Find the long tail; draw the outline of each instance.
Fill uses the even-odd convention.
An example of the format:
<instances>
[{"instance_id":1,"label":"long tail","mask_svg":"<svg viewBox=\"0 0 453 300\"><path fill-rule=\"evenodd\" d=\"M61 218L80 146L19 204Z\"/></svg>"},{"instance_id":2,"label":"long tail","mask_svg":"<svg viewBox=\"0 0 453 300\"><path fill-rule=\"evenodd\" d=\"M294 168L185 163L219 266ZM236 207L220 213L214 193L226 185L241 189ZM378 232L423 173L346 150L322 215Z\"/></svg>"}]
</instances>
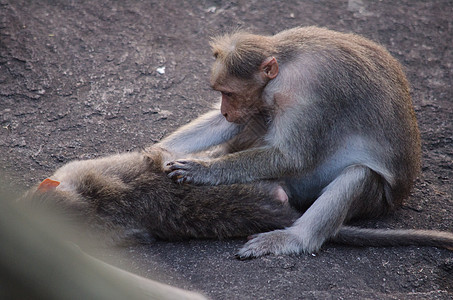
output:
<instances>
[{"instance_id":1,"label":"long tail","mask_svg":"<svg viewBox=\"0 0 453 300\"><path fill-rule=\"evenodd\" d=\"M453 233L441 231L429 230L417 230L403 229L399 230L387 229L370 229L346 226L343 226L335 236L330 239L332 242L355 246L370 246L374 247L397 246L408 246L412 245L419 246L431 246L441 248L445 248L453 251Z\"/></svg>"}]
</instances>

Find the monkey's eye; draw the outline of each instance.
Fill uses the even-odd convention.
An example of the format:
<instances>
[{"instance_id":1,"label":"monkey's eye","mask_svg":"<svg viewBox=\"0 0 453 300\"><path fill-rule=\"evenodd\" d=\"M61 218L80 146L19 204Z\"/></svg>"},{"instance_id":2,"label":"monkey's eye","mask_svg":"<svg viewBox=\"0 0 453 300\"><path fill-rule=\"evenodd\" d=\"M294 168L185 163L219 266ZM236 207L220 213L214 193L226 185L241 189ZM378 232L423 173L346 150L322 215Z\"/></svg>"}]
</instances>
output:
<instances>
[{"instance_id":1,"label":"monkey's eye","mask_svg":"<svg viewBox=\"0 0 453 300\"><path fill-rule=\"evenodd\" d=\"M233 95L231 92L221 92L223 96L230 97Z\"/></svg>"}]
</instances>

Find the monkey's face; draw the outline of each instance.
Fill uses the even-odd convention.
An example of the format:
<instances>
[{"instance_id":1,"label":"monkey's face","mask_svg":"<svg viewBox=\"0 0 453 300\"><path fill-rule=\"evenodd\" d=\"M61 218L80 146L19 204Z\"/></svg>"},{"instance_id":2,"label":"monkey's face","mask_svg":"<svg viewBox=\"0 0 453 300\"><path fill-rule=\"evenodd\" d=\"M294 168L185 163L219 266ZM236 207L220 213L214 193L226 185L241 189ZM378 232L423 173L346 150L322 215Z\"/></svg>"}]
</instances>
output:
<instances>
[{"instance_id":1,"label":"monkey's face","mask_svg":"<svg viewBox=\"0 0 453 300\"><path fill-rule=\"evenodd\" d=\"M259 112L262 105L261 98L262 88L242 82L236 79L228 81L228 85L223 85L217 84L212 87L221 93L221 112L227 121L240 124L245 123L251 118Z\"/></svg>"},{"instance_id":2,"label":"monkey's face","mask_svg":"<svg viewBox=\"0 0 453 300\"><path fill-rule=\"evenodd\" d=\"M225 117L227 121L241 124L245 123L262 110L263 106L262 93L264 88L268 82L276 77L278 73L278 63L274 57L268 57L255 69L251 69L247 74L240 72L232 66L228 68L223 60L219 58L219 54L215 54L216 60L213 65L211 72L211 85L214 90L221 92L222 97L221 104L221 112ZM233 75L237 73L245 76Z\"/></svg>"}]
</instances>

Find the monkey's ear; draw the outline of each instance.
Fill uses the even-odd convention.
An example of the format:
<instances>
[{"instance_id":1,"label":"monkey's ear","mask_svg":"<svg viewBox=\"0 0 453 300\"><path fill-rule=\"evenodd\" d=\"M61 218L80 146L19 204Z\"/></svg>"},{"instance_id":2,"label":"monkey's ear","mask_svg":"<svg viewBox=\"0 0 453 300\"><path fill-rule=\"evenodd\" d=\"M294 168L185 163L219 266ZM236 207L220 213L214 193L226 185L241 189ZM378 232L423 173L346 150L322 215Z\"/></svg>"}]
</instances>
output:
<instances>
[{"instance_id":1,"label":"monkey's ear","mask_svg":"<svg viewBox=\"0 0 453 300\"><path fill-rule=\"evenodd\" d=\"M278 63L275 57L267 57L262 63L260 67L261 75L268 79L274 79L278 74L279 70Z\"/></svg>"},{"instance_id":2,"label":"monkey's ear","mask_svg":"<svg viewBox=\"0 0 453 300\"><path fill-rule=\"evenodd\" d=\"M49 178L46 179L40 183L37 190L41 192L46 192L55 189L59 184L60 186L60 182L58 181L53 180Z\"/></svg>"}]
</instances>

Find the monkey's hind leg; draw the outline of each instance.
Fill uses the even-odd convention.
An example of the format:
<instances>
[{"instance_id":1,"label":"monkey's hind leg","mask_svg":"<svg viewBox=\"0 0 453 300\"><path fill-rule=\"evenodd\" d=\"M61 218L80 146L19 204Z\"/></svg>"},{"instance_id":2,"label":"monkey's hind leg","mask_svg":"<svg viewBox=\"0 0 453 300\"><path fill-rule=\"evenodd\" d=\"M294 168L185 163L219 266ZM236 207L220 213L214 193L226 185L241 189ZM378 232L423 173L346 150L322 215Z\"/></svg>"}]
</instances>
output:
<instances>
[{"instance_id":1,"label":"monkey's hind leg","mask_svg":"<svg viewBox=\"0 0 453 300\"><path fill-rule=\"evenodd\" d=\"M290 227L283 230L277 230L256 235L240 249L237 256L240 260L270 254L280 255L285 254L312 253L318 251L324 242L336 234L345 221L350 219L375 210L382 210L382 202L383 186L377 174L365 166L355 165L344 169L342 173L325 188L320 196L302 216Z\"/></svg>"}]
</instances>

